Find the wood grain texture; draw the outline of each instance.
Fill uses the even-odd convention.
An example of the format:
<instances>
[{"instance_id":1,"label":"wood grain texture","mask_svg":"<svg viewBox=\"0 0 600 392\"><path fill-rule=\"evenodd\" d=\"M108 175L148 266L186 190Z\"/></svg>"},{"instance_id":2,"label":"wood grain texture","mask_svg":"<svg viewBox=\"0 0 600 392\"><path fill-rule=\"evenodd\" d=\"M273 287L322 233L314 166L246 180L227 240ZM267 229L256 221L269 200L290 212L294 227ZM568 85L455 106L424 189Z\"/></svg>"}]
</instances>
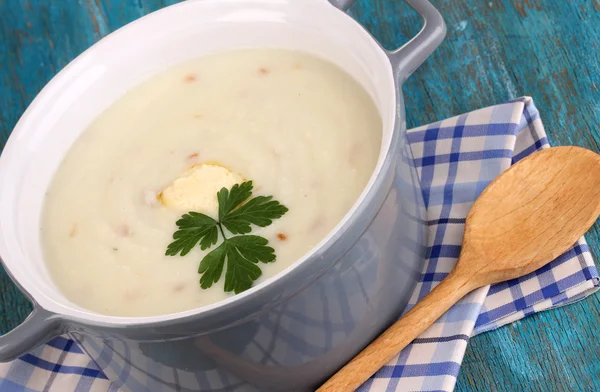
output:
<instances>
[{"instance_id":1,"label":"wood grain texture","mask_svg":"<svg viewBox=\"0 0 600 392\"><path fill-rule=\"evenodd\" d=\"M404 88L408 126L413 127L524 95L531 95L540 110L552 145L579 145L596 151L600 149L600 0L461 0L455 1L433 0L448 24L448 35L444 43L409 80ZM563 308L534 315L498 330L475 337L469 344L457 385L456 391L593 391L600 377L600 340L596 337L600 318L600 296L595 295L583 301ZM177 1L173 0L83 0L77 1L0 0L0 147L4 144L18 118L32 99L52 76L77 55L107 33L140 16ZM358 0L350 12L388 47L397 47L420 29L420 18L400 0ZM0 331L6 332L26 317L30 307L2 272L0 278ZM587 237L597 261L600 247L600 227L597 223Z\"/></svg>"},{"instance_id":2,"label":"wood grain texture","mask_svg":"<svg viewBox=\"0 0 600 392\"><path fill-rule=\"evenodd\" d=\"M411 343L462 298L472 291L485 286L518 278L536 271L565 252L587 231L600 215L600 154L575 146L557 146L534 153L512 166L488 185L474 203L467 217L460 256L454 269L446 278L404 315L319 388L316 392L351 392L355 390Z\"/></svg>"},{"instance_id":3,"label":"wood grain texture","mask_svg":"<svg viewBox=\"0 0 600 392\"><path fill-rule=\"evenodd\" d=\"M600 155L590 150L575 146L557 146L536 152L521 160L500 175L485 188L473 205L466 219L461 251L454 273L469 279L473 288L512 280L534 272L566 252L596 221L600 213Z\"/></svg>"}]
</instances>

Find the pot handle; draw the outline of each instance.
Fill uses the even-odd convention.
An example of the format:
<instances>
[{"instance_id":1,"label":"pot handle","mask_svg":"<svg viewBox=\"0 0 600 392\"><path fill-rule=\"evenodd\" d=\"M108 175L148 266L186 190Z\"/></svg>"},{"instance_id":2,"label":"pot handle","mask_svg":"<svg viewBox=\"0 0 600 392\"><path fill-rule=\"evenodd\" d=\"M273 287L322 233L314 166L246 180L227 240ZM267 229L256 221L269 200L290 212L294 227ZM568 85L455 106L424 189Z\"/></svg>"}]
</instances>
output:
<instances>
[{"instance_id":1,"label":"pot handle","mask_svg":"<svg viewBox=\"0 0 600 392\"><path fill-rule=\"evenodd\" d=\"M0 362L7 362L15 359L29 352L62 333L58 316L45 310L38 305L34 303L34 309L27 319L14 329L6 334L0 337Z\"/></svg>"},{"instance_id":2,"label":"pot handle","mask_svg":"<svg viewBox=\"0 0 600 392\"><path fill-rule=\"evenodd\" d=\"M409 5L423 17L424 25L420 32L402 47L392 51L386 51L394 68L395 76L400 85L409 77L442 42L446 34L446 25L441 15L435 7L427 0L405 0ZM334 6L342 10L347 10L356 0L329 0Z\"/></svg>"}]
</instances>

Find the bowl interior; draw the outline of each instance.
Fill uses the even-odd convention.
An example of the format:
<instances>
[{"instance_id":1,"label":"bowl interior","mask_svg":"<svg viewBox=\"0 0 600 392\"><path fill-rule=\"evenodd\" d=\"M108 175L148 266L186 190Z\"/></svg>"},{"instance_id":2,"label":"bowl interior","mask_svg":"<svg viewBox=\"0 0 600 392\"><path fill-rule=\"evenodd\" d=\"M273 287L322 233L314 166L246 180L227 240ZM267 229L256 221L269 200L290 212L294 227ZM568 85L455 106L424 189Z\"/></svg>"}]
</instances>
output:
<instances>
[{"instance_id":1,"label":"bowl interior","mask_svg":"<svg viewBox=\"0 0 600 392\"><path fill-rule=\"evenodd\" d=\"M361 199L372 185L388 149L394 124L396 99L392 72L388 57L361 26L324 0L289 1L285 0L205 0L186 2L158 11L130 24L105 38L71 63L47 85L29 107L16 126L0 158L0 181L4 185L0 190L0 255L11 274L40 305L51 311L98 322L124 323L161 321L199 312L203 309L156 317L134 318L110 317L90 312L71 303L55 287L45 265L40 244L40 219L46 190L65 153L93 119L130 88L137 85L152 75L186 60L219 51L252 47L277 47L305 51L335 63L355 78L371 96L380 112L383 121L384 133L378 165ZM360 198L344 219L348 218L359 203ZM240 295L251 295L254 288Z\"/></svg>"}]
</instances>

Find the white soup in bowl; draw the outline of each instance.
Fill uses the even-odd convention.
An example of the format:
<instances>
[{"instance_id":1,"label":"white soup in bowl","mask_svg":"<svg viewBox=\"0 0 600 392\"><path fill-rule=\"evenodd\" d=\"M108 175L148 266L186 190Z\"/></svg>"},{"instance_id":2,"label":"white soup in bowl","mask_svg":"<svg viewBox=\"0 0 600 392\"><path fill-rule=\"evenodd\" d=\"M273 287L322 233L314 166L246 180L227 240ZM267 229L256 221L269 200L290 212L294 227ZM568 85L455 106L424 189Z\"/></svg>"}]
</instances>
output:
<instances>
[{"instance_id":1,"label":"white soup in bowl","mask_svg":"<svg viewBox=\"0 0 600 392\"><path fill-rule=\"evenodd\" d=\"M126 93L98 117L71 147L54 177L47 194L42 221L42 236L46 261L56 286L75 304L98 313L117 316L155 316L193 309L221 301L236 292L224 284L229 278L237 289L257 284L288 267L313 248L336 226L359 197L375 168L381 144L382 122L373 101L360 84L334 64L301 52L276 49L247 49L214 54L182 64L155 76ZM251 203L253 197L264 196L249 221L258 221L271 208L280 208L279 216L259 224L247 224L252 230L235 234L219 223L208 230L217 236L204 250L195 241L189 254L166 255L178 229L192 241L203 228L176 224L191 211L219 221L219 189L226 188L232 197L234 184L248 184L252 181L252 196L232 206L232 210ZM255 248L231 248L237 257L246 258L260 270L244 271L244 265L230 272L226 256L234 253L212 254L212 261L222 258L221 275L214 263L199 274L199 265L226 240L247 235ZM200 279L207 273L214 277L211 287L201 288Z\"/></svg>"}]
</instances>

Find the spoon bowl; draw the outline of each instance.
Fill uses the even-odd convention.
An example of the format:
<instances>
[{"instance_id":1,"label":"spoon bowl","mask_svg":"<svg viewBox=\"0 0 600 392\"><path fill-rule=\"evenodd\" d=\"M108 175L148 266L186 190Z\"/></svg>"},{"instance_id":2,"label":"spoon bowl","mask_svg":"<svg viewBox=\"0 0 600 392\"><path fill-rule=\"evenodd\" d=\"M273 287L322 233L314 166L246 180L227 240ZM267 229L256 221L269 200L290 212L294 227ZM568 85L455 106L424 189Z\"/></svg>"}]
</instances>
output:
<instances>
[{"instance_id":1,"label":"spoon bowl","mask_svg":"<svg viewBox=\"0 0 600 392\"><path fill-rule=\"evenodd\" d=\"M517 278L537 270L565 252L591 227L600 214L600 155L579 147L554 147L537 152L518 162L489 184L476 201L467 217L460 257L453 271L433 290L416 305L316 391L321 392L336 392L353 391L430 326L453 305L471 291L484 286Z\"/></svg>"},{"instance_id":2,"label":"spoon bowl","mask_svg":"<svg viewBox=\"0 0 600 392\"><path fill-rule=\"evenodd\" d=\"M456 268L467 268L473 280L481 286L516 278L531 273L558 257L577 241L594 223L600 213L600 155L580 147L569 146L548 148L531 155L509 169L486 187L474 204L467 217L461 254Z\"/></svg>"}]
</instances>

